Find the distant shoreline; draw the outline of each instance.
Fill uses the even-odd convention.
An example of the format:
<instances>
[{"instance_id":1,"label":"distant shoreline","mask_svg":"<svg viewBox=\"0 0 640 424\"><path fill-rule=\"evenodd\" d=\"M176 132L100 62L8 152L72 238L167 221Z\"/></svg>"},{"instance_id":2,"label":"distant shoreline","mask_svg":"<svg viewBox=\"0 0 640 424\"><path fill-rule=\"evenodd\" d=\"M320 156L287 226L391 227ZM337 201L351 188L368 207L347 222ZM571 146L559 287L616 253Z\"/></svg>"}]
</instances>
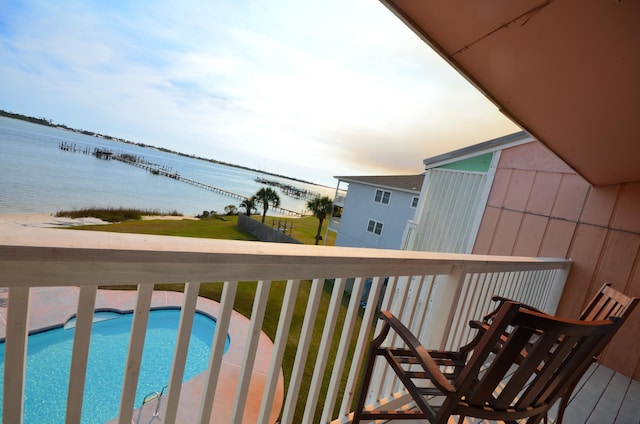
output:
<instances>
[{"instance_id":1,"label":"distant shoreline","mask_svg":"<svg viewBox=\"0 0 640 424\"><path fill-rule=\"evenodd\" d=\"M12 119L24 121L38 125L51 127L82 134L89 136L111 140L111 141L134 145L145 148L153 149L168 153L212 163L241 169L282 178L311 185L329 188L333 187L275 173L217 160L183 153L160 147L134 142L120 138L85 130L81 130L69 127L67 125L54 123L51 119L43 118L38 118L11 112L0 109L0 116Z\"/></svg>"}]
</instances>

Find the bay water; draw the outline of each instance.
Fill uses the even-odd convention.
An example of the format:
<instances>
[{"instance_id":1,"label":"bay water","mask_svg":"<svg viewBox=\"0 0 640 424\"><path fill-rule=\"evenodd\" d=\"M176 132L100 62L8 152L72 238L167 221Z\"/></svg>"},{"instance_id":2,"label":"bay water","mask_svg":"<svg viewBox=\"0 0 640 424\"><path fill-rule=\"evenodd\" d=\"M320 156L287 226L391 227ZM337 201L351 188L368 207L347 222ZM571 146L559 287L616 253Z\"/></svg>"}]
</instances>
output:
<instances>
[{"instance_id":1,"label":"bay water","mask_svg":"<svg viewBox=\"0 0 640 424\"><path fill-rule=\"evenodd\" d=\"M182 181L153 173L120 161L99 159L83 152L92 152L96 149L108 150L117 155L132 155L183 177L247 197L252 196L265 185L255 180L260 178L327 196L333 198L334 188L312 184L251 170L220 164L141 146L92 136L63 129L39 125L20 120L0 117L0 214L20 214L39 213L54 214L58 211L94 207L119 207L155 210L166 213L173 212L194 216L206 211L223 212L226 205L238 206L241 200L192 185ZM306 212L306 199L289 196L275 186L281 200L281 208L299 212ZM76 152L61 150L61 145L74 146ZM279 215L276 210L269 209L268 215ZM305 176L287 176L302 180Z\"/></svg>"}]
</instances>

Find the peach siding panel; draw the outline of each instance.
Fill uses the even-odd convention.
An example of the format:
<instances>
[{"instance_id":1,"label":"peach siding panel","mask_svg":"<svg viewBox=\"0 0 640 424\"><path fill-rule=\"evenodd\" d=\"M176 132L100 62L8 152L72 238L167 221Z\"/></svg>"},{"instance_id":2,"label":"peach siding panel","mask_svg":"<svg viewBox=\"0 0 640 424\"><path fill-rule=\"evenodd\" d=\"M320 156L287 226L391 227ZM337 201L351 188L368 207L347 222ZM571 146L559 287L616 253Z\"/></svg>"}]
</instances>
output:
<instances>
[{"instance_id":1,"label":"peach siding panel","mask_svg":"<svg viewBox=\"0 0 640 424\"><path fill-rule=\"evenodd\" d=\"M575 222L554 219L550 219L547 230L538 253L539 256L546 257L556 257L567 258L568 256L570 246L575 234L577 225Z\"/></svg>"},{"instance_id":2,"label":"peach siding panel","mask_svg":"<svg viewBox=\"0 0 640 424\"><path fill-rule=\"evenodd\" d=\"M592 279L604 247L607 234L607 229L594 226L581 224L577 227L574 240L568 256L573 261L570 273L565 286L558 310L559 315L567 317L578 317L587 302L590 298L588 294L601 286L603 282L596 282L592 285Z\"/></svg>"},{"instance_id":3,"label":"peach siding panel","mask_svg":"<svg viewBox=\"0 0 640 424\"><path fill-rule=\"evenodd\" d=\"M640 247L640 235L613 230L608 232L608 237L604 249L604 253L600 264L594 275L594 280L600 284L604 282L611 282L614 288L624 291L634 268Z\"/></svg>"},{"instance_id":4,"label":"peach siding panel","mask_svg":"<svg viewBox=\"0 0 640 424\"><path fill-rule=\"evenodd\" d=\"M547 227L548 218L542 216L527 214L525 214L522 221L517 239L512 254L516 256L538 256L538 252Z\"/></svg>"},{"instance_id":5,"label":"peach siding panel","mask_svg":"<svg viewBox=\"0 0 640 424\"><path fill-rule=\"evenodd\" d=\"M640 345L640 340L638 340L638 334L640 334L640 308L636 308L636 310L632 313L603 353L601 354L600 361L603 365L613 368L626 375L631 376L635 379L640 379L640 362L638 362L638 352ZM640 270L636 266L627 286L631 287L626 291L625 283L610 281L615 289L625 292L631 296L640 296Z\"/></svg>"},{"instance_id":6,"label":"peach siding panel","mask_svg":"<svg viewBox=\"0 0 640 424\"><path fill-rule=\"evenodd\" d=\"M622 185L613 216L611 228L614 228L637 233L640 233L640 182L635 182Z\"/></svg>"},{"instance_id":7,"label":"peach siding panel","mask_svg":"<svg viewBox=\"0 0 640 424\"><path fill-rule=\"evenodd\" d=\"M503 210L496 225L496 229L493 238L490 254L497 255L511 255L514 247L517 236L523 216L523 213L506 210Z\"/></svg>"},{"instance_id":8,"label":"peach siding panel","mask_svg":"<svg viewBox=\"0 0 640 424\"><path fill-rule=\"evenodd\" d=\"M576 318L595 292L607 281L619 290L633 296L640 296L640 182L594 188L539 143L530 143L503 150L473 252L482 254L551 256L571 258L573 262L558 309L558 315ZM636 311L622 328L620 333L601 357L604 364L640 380L640 311Z\"/></svg>"},{"instance_id":9,"label":"peach siding panel","mask_svg":"<svg viewBox=\"0 0 640 424\"><path fill-rule=\"evenodd\" d=\"M488 206L497 207L499 208L504 206L504 201L511 177L513 171L509 169L497 169L495 174L490 193L489 197L487 202Z\"/></svg>"},{"instance_id":10,"label":"peach siding panel","mask_svg":"<svg viewBox=\"0 0 640 424\"><path fill-rule=\"evenodd\" d=\"M620 187L619 185L612 185L614 186L600 187L599 188L593 187L589 192L582 216L581 221L585 223L602 226L609 226Z\"/></svg>"},{"instance_id":11,"label":"peach siding panel","mask_svg":"<svg viewBox=\"0 0 640 424\"><path fill-rule=\"evenodd\" d=\"M536 173L531 171L514 170L510 181L504 202L504 207L508 209L519 211L524 211L528 200Z\"/></svg>"},{"instance_id":12,"label":"peach siding panel","mask_svg":"<svg viewBox=\"0 0 640 424\"><path fill-rule=\"evenodd\" d=\"M547 172L566 173L576 173L567 164L540 142L534 142L517 146L503 150L501 154L500 167Z\"/></svg>"},{"instance_id":13,"label":"peach siding panel","mask_svg":"<svg viewBox=\"0 0 640 424\"><path fill-rule=\"evenodd\" d=\"M487 207L484 212L474 246L473 253L478 254L489 254L493 237L500 213L500 209L492 207Z\"/></svg>"},{"instance_id":14,"label":"peach siding panel","mask_svg":"<svg viewBox=\"0 0 640 424\"><path fill-rule=\"evenodd\" d=\"M614 288L624 292L636 266L636 261L640 247L640 235L611 230L608 235L603 257L599 267L596 271L594 280L600 283L611 282ZM604 365L614 367L618 371L626 375L633 375L638 363L638 340L637 333L630 332L635 328L635 324L627 322L601 355L600 360Z\"/></svg>"},{"instance_id":15,"label":"peach siding panel","mask_svg":"<svg viewBox=\"0 0 640 424\"><path fill-rule=\"evenodd\" d=\"M584 179L577 175L569 174L564 174L562 179L551 214L553 217L562 218L573 221L577 221L584 207L589 188L589 184Z\"/></svg>"},{"instance_id":16,"label":"peach siding panel","mask_svg":"<svg viewBox=\"0 0 640 424\"><path fill-rule=\"evenodd\" d=\"M547 216L550 215L559 186L563 175L559 173L536 173L530 195L526 207L526 211Z\"/></svg>"},{"instance_id":17,"label":"peach siding panel","mask_svg":"<svg viewBox=\"0 0 640 424\"><path fill-rule=\"evenodd\" d=\"M625 332L621 333L621 337L628 335L630 340L636 341L636 345L632 348L631 352L637 352L640 350L638 338L638 334L640 334L640 307L637 307L635 311L630 315L627 321L620 331L625 330ZM635 267L633 275L629 282L629 287L627 293L629 296L640 297L640 267ZM635 380L640 380L640 361L637 362L634 372L632 376Z\"/></svg>"},{"instance_id":18,"label":"peach siding panel","mask_svg":"<svg viewBox=\"0 0 640 424\"><path fill-rule=\"evenodd\" d=\"M640 375L637 375L638 369L637 359L638 345L638 335L640 331L640 311L636 310L630 316L600 356L600 363L608 367L613 368L625 375L630 376L637 379Z\"/></svg>"}]
</instances>

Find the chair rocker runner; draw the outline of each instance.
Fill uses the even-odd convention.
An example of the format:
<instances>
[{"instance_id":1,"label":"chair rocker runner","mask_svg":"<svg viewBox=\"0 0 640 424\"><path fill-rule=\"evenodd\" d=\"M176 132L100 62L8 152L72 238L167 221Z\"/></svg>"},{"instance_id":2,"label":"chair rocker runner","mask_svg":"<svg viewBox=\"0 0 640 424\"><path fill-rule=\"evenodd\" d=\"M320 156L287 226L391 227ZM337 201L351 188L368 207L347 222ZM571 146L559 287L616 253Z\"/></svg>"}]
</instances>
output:
<instances>
[{"instance_id":1,"label":"chair rocker runner","mask_svg":"<svg viewBox=\"0 0 640 424\"><path fill-rule=\"evenodd\" d=\"M387 311L381 312L384 323L382 332L370 343L363 381L352 423L359 423L363 420L394 419L426 419L432 423L447 423L450 416L459 416L461 423L466 416L512 423L525 418L529 424L537 423L546 418L547 412L555 402L572 388L591 364L593 357L599 354L622 323L622 319L613 317L607 320L587 321L562 319L525 308L516 302L504 301L474 345L468 359L466 352L428 351L418 340L397 318ZM375 361L378 356L384 357L407 390L416 406L412 411L365 409L365 403ZM392 328L404 344L400 347L381 347Z\"/></svg>"}]
</instances>

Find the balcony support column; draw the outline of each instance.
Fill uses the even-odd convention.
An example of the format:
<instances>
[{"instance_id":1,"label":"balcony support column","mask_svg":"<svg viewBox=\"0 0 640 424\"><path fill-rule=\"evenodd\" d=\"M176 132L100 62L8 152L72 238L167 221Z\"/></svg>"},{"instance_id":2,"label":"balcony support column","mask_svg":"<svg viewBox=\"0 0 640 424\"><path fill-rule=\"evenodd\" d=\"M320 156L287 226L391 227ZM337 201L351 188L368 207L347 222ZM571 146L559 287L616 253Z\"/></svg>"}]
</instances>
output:
<instances>
[{"instance_id":1,"label":"balcony support column","mask_svg":"<svg viewBox=\"0 0 640 424\"><path fill-rule=\"evenodd\" d=\"M464 266L454 266L449 274L445 275L438 275L435 279L429 302L424 324L422 327L422 342L428 349L443 349L455 314L458 301L465 276Z\"/></svg>"},{"instance_id":2,"label":"balcony support column","mask_svg":"<svg viewBox=\"0 0 640 424\"><path fill-rule=\"evenodd\" d=\"M553 274L551 286L551 289L547 297L543 310L553 315L557 314L557 309L568 277L571 266L571 262L567 262L563 267L551 271Z\"/></svg>"}]
</instances>

